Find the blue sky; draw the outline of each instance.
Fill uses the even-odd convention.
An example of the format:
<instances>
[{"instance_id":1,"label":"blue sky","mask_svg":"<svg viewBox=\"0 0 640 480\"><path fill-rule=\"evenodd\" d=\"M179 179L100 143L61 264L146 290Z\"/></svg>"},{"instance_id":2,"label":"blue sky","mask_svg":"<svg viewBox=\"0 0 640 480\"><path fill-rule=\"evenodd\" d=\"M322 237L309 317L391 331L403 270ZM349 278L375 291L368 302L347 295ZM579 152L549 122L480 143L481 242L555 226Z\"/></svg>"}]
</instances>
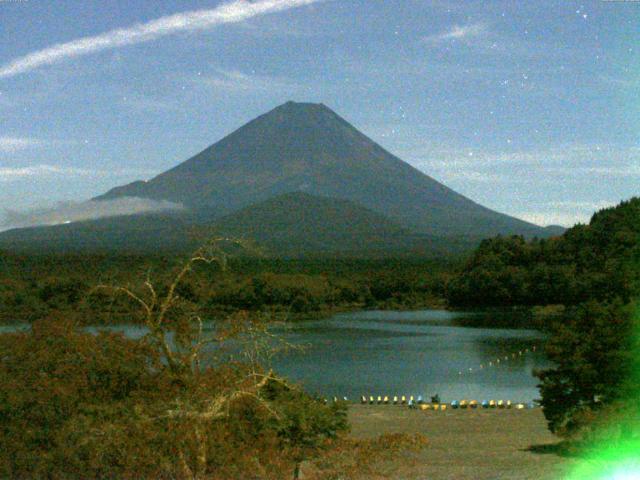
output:
<instances>
[{"instance_id":1,"label":"blue sky","mask_svg":"<svg viewBox=\"0 0 640 480\"><path fill-rule=\"evenodd\" d=\"M151 177L195 154L249 120L287 100L323 102L391 152L459 192L488 207L541 224L586 222L593 211L640 193L640 1L571 1L323 0L262 0L225 3L216 1L0 0L0 208L15 210L49 207L61 202L85 200L123 183Z\"/></svg>"}]
</instances>

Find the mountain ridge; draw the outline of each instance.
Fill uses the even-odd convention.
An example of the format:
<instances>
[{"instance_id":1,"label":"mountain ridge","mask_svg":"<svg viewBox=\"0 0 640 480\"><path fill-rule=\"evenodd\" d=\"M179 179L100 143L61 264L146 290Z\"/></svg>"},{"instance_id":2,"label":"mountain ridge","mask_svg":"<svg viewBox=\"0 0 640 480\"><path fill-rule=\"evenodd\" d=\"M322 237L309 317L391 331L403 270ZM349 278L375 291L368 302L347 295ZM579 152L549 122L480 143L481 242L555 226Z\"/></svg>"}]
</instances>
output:
<instances>
[{"instance_id":1,"label":"mountain ridge","mask_svg":"<svg viewBox=\"0 0 640 480\"><path fill-rule=\"evenodd\" d=\"M193 209L213 210L220 216L284 193L302 190L311 194L349 200L382 214L417 232L445 236L491 236L497 234L522 234L528 237L550 235L544 228L488 209L445 186L387 151L325 105L290 101L252 120L192 157L148 181L138 181L112 189L95 200L132 196L179 202Z\"/></svg>"}]
</instances>

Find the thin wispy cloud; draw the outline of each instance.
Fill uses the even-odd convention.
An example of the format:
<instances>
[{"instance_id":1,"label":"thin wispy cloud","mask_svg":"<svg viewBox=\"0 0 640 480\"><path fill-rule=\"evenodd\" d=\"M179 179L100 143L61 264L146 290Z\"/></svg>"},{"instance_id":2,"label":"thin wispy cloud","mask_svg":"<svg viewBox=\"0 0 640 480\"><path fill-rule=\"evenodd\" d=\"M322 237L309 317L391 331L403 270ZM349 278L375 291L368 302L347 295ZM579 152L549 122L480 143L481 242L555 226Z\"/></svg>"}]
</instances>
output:
<instances>
[{"instance_id":1,"label":"thin wispy cloud","mask_svg":"<svg viewBox=\"0 0 640 480\"><path fill-rule=\"evenodd\" d=\"M0 136L0 153L14 153L20 150L23 150L28 148L40 146L42 143L41 141L33 138L23 137L18 137Z\"/></svg>"},{"instance_id":2,"label":"thin wispy cloud","mask_svg":"<svg viewBox=\"0 0 640 480\"><path fill-rule=\"evenodd\" d=\"M157 212L166 212L184 209L183 205L168 201L158 201L135 197L125 197L117 199L104 201L97 201L91 200L83 202L59 202L54 207L32 209L24 211L5 209L0 220L0 231L10 228L26 227L40 225L51 225L118 216Z\"/></svg>"},{"instance_id":3,"label":"thin wispy cloud","mask_svg":"<svg viewBox=\"0 0 640 480\"><path fill-rule=\"evenodd\" d=\"M473 49L475 53L481 55L515 57L526 59L555 58L565 58L570 55L579 55L580 51L573 51L565 45L552 45L540 40L533 41L521 36L502 33L498 30L498 26L485 23L473 23L464 25L455 25L446 31L422 37L420 41L425 45L435 47L448 46L455 43ZM491 71L497 71L492 66Z\"/></svg>"},{"instance_id":4,"label":"thin wispy cloud","mask_svg":"<svg viewBox=\"0 0 640 480\"><path fill-rule=\"evenodd\" d=\"M28 179L41 181L49 179L53 177L82 177L91 178L112 177L117 178L131 176L129 175L147 176L157 172L151 170L129 169L118 169L117 171L85 168L81 168L70 166L62 166L47 164L38 164L34 165L21 167L4 167L0 166L0 183L3 183Z\"/></svg>"},{"instance_id":5,"label":"thin wispy cloud","mask_svg":"<svg viewBox=\"0 0 640 480\"><path fill-rule=\"evenodd\" d=\"M538 205L536 210L525 210L514 212L515 215L525 220L541 225L560 225L570 227L578 223L588 223L593 214L598 211L605 208L611 207L619 203L619 200L603 200L599 201L552 201Z\"/></svg>"},{"instance_id":6,"label":"thin wispy cloud","mask_svg":"<svg viewBox=\"0 0 640 480\"><path fill-rule=\"evenodd\" d=\"M560 212L538 211L523 211L511 213L516 217L534 224L542 226L558 225L569 228L579 223L587 223L592 213L574 212Z\"/></svg>"},{"instance_id":7,"label":"thin wispy cloud","mask_svg":"<svg viewBox=\"0 0 640 480\"><path fill-rule=\"evenodd\" d=\"M567 144L544 148L498 151L470 146L466 148L422 141L411 141L404 136L404 141L399 142L399 147L392 150L415 167L459 192L488 207L540 225L556 224L570 226L580 222L588 222L594 212L617 203L624 198L638 193L636 187L640 174L640 148L634 145L584 144ZM554 184L553 190L545 196L544 201L528 187L535 186L541 189ZM614 185L617 192L629 192L616 194L601 187L603 178L607 185ZM600 179L599 186L594 185L594 179ZM506 200L501 201L501 194Z\"/></svg>"},{"instance_id":8,"label":"thin wispy cloud","mask_svg":"<svg viewBox=\"0 0 640 480\"><path fill-rule=\"evenodd\" d=\"M130 109L143 112L159 112L171 110L175 110L179 108L178 104L165 99L156 98L151 96L135 93L129 93L120 99L119 104Z\"/></svg>"},{"instance_id":9,"label":"thin wispy cloud","mask_svg":"<svg viewBox=\"0 0 640 480\"><path fill-rule=\"evenodd\" d=\"M640 76L635 76L629 75L625 76L599 75L598 78L601 82L609 86L612 86L618 89L620 88L625 89L638 89L640 86Z\"/></svg>"},{"instance_id":10,"label":"thin wispy cloud","mask_svg":"<svg viewBox=\"0 0 640 480\"><path fill-rule=\"evenodd\" d=\"M36 177L45 177L57 175L92 176L95 176L98 172L94 170L83 169L71 167L63 167L52 165L42 164L40 165L36 165L24 167L0 167L0 182L4 182Z\"/></svg>"},{"instance_id":11,"label":"thin wispy cloud","mask_svg":"<svg viewBox=\"0 0 640 480\"><path fill-rule=\"evenodd\" d=\"M484 151L471 148L451 148L435 145L424 145L410 144L397 150L402 158L406 158L415 166L427 172L432 172L446 178L464 179L469 180L491 178L483 175L495 173L496 169L509 170L505 177L510 181L514 181L520 177L525 181L535 172L541 175L568 179L575 179L593 176L620 177L634 177L640 175L640 148L633 146L621 147L582 144L566 145L543 149L501 152Z\"/></svg>"},{"instance_id":12,"label":"thin wispy cloud","mask_svg":"<svg viewBox=\"0 0 640 480\"><path fill-rule=\"evenodd\" d=\"M214 74L202 75L197 75L189 78L197 86L228 92L244 92L255 91L278 92L282 91L291 92L301 89L303 85L284 77L257 74L253 73L249 74L238 70L228 70L218 69Z\"/></svg>"},{"instance_id":13,"label":"thin wispy cloud","mask_svg":"<svg viewBox=\"0 0 640 480\"><path fill-rule=\"evenodd\" d=\"M455 25L449 30L436 34L423 37L422 40L427 43L438 43L450 40L459 40L482 36L488 33L488 28L486 24L480 23L464 25Z\"/></svg>"},{"instance_id":14,"label":"thin wispy cloud","mask_svg":"<svg viewBox=\"0 0 640 480\"><path fill-rule=\"evenodd\" d=\"M213 9L197 10L166 16L144 23L137 24L130 27L112 30L99 35L81 38L68 42L56 44L50 47L36 51L0 66L0 78L13 77L44 66L110 49L147 42L177 33L207 30L223 24L236 23L262 15L279 12L319 2L323 0L262 0L255 2L239 0L223 4Z\"/></svg>"}]
</instances>

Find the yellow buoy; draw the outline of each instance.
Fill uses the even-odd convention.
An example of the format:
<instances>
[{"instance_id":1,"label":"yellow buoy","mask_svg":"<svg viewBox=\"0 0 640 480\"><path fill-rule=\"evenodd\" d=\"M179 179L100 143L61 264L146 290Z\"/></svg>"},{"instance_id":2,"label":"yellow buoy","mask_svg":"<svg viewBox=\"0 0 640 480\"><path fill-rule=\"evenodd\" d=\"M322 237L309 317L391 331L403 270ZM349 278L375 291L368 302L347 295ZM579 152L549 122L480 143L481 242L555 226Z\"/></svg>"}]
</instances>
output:
<instances>
[{"instance_id":1,"label":"yellow buoy","mask_svg":"<svg viewBox=\"0 0 640 480\"><path fill-rule=\"evenodd\" d=\"M440 410L443 411L447 409L447 405L445 404L441 404L440 406Z\"/></svg>"},{"instance_id":2,"label":"yellow buoy","mask_svg":"<svg viewBox=\"0 0 640 480\"><path fill-rule=\"evenodd\" d=\"M372 404L374 403L374 398L375 397L371 396L369 398L369 403Z\"/></svg>"},{"instance_id":3,"label":"yellow buoy","mask_svg":"<svg viewBox=\"0 0 640 480\"><path fill-rule=\"evenodd\" d=\"M398 398L399 397L395 396L393 398L393 404L397 404L398 402Z\"/></svg>"},{"instance_id":4,"label":"yellow buoy","mask_svg":"<svg viewBox=\"0 0 640 480\"><path fill-rule=\"evenodd\" d=\"M471 400L469 403L469 407L472 408L477 408L478 406L478 402L475 400Z\"/></svg>"},{"instance_id":5,"label":"yellow buoy","mask_svg":"<svg viewBox=\"0 0 640 480\"><path fill-rule=\"evenodd\" d=\"M420 409L424 411L425 410L429 410L431 409L431 405L429 404L420 404Z\"/></svg>"},{"instance_id":6,"label":"yellow buoy","mask_svg":"<svg viewBox=\"0 0 640 480\"><path fill-rule=\"evenodd\" d=\"M511 407L512 409L512 403L509 399L506 403L506 408L510 409Z\"/></svg>"},{"instance_id":7,"label":"yellow buoy","mask_svg":"<svg viewBox=\"0 0 640 480\"><path fill-rule=\"evenodd\" d=\"M490 400L489 403L489 407L491 408L495 408L496 406L496 401L494 400Z\"/></svg>"},{"instance_id":8,"label":"yellow buoy","mask_svg":"<svg viewBox=\"0 0 640 480\"><path fill-rule=\"evenodd\" d=\"M499 400L497 403L497 407L500 408L504 408L505 406L505 405L503 400Z\"/></svg>"},{"instance_id":9,"label":"yellow buoy","mask_svg":"<svg viewBox=\"0 0 640 480\"><path fill-rule=\"evenodd\" d=\"M406 403L406 397L403 395L401 398L401 403L404 404Z\"/></svg>"},{"instance_id":10,"label":"yellow buoy","mask_svg":"<svg viewBox=\"0 0 640 480\"><path fill-rule=\"evenodd\" d=\"M468 401L466 400L461 400L459 405L461 409L467 408L468 404Z\"/></svg>"},{"instance_id":11,"label":"yellow buoy","mask_svg":"<svg viewBox=\"0 0 640 480\"><path fill-rule=\"evenodd\" d=\"M383 398L384 404L388 404L389 402L389 398L388 396L384 396L384 400Z\"/></svg>"},{"instance_id":12,"label":"yellow buoy","mask_svg":"<svg viewBox=\"0 0 640 480\"><path fill-rule=\"evenodd\" d=\"M377 403L380 404L382 403L382 398L381 396L377 396Z\"/></svg>"}]
</instances>

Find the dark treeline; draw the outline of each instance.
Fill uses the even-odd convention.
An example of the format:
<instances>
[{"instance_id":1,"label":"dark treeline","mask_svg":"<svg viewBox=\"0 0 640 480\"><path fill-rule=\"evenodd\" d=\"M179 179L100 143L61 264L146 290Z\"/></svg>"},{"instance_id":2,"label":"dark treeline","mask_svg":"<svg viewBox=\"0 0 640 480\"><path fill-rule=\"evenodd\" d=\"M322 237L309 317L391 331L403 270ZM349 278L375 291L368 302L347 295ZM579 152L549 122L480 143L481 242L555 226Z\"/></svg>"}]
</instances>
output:
<instances>
[{"instance_id":1,"label":"dark treeline","mask_svg":"<svg viewBox=\"0 0 640 480\"><path fill-rule=\"evenodd\" d=\"M448 283L446 296L451 305L473 307L558 304L573 305L592 300L609 300L619 298L626 303L637 293L640 280L638 265L640 254L640 199L635 198L616 207L596 212L589 225L577 225L559 237L543 240L535 239L528 242L519 236L495 238L484 240L459 273Z\"/></svg>"},{"instance_id":2,"label":"dark treeline","mask_svg":"<svg viewBox=\"0 0 640 480\"><path fill-rule=\"evenodd\" d=\"M199 266L198 274L187 277L181 284L179 294L189 301L196 303L212 316L237 310L264 311L286 315L292 319L329 313L336 310L358 308L416 308L443 304L445 286L453 267L451 261L441 262L423 259L379 259L373 260L351 259L279 259L239 257L230 259L229 267L224 273L214 266ZM0 322L8 323L33 321L54 312L89 310L94 324L134 321L127 300L107 297L94 290L97 285L126 285L140 290L148 277L165 285L182 259L178 256L106 255L21 255L0 253Z\"/></svg>"}]
</instances>

